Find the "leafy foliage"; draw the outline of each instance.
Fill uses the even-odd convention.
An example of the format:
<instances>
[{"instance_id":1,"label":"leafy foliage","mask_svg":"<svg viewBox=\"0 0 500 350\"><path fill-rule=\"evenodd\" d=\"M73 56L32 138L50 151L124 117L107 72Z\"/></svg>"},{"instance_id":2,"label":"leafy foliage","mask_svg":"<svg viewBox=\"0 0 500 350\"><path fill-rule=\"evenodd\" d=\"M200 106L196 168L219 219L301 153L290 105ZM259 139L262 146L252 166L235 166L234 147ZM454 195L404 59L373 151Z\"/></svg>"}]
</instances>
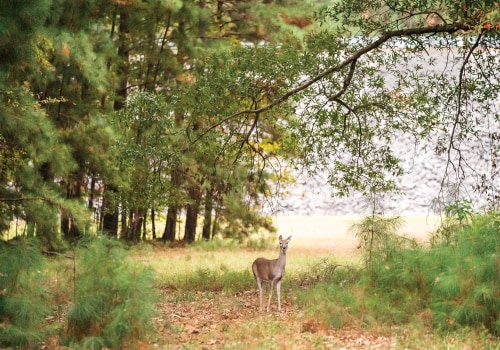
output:
<instances>
[{"instance_id":1,"label":"leafy foliage","mask_svg":"<svg viewBox=\"0 0 500 350\"><path fill-rule=\"evenodd\" d=\"M499 97L496 50L498 43L499 11L495 1L439 2L429 0L414 2L356 1L147 1L30 1L6 6L0 24L0 94L5 107L0 113L0 211L3 233L14 215L28 222L30 235L38 235L48 248L61 248L58 231L67 239L77 238L88 232L90 211L94 212L97 226L117 236L119 225L127 238L138 239L148 214L169 208L172 228L184 207L192 215L186 222L192 240L196 239L196 218L204 213L204 239L215 236L218 222L241 223L223 233L229 236L250 225L266 227L264 219L252 213L262 208L263 202L280 193L272 186L283 179L288 166L305 167L312 172L324 171L339 197L358 191L368 196L397 189L397 178L404 173L392 141L403 136L414 140L417 148L430 142L448 161L441 185L475 178L474 188L495 204L497 200L496 169L498 133L489 127L499 120L495 102ZM489 139L486 148L485 169L471 169L463 146L486 135ZM438 56L447 60L444 70L436 69Z\"/></svg>"}]
</instances>

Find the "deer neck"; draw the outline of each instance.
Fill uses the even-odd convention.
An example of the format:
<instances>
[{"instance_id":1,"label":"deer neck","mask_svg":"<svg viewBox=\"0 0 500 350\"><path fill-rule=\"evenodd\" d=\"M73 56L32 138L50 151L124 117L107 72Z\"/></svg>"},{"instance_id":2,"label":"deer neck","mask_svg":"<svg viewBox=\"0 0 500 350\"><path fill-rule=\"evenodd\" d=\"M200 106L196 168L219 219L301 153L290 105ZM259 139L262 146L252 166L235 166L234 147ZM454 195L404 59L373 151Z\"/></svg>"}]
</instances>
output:
<instances>
[{"instance_id":1,"label":"deer neck","mask_svg":"<svg viewBox=\"0 0 500 350\"><path fill-rule=\"evenodd\" d=\"M283 252L281 249L280 252L279 256L277 260L277 265L281 267L284 267L286 263L286 252Z\"/></svg>"}]
</instances>

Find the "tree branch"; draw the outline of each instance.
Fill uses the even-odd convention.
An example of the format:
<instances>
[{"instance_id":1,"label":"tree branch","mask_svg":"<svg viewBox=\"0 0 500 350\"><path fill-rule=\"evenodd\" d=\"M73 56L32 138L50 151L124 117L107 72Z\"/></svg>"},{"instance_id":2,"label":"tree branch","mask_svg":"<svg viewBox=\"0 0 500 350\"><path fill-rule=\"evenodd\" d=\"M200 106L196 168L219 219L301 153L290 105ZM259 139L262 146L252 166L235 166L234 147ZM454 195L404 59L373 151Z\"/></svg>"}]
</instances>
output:
<instances>
[{"instance_id":1,"label":"tree branch","mask_svg":"<svg viewBox=\"0 0 500 350\"><path fill-rule=\"evenodd\" d=\"M211 131L222 125L228 121L239 116L249 114L258 114L269 110L279 105L295 95L305 90L317 82L334 73L339 72L349 65L351 66L349 74L354 74L354 69L356 61L364 55L378 48L386 42L393 38L420 35L442 33L454 33L460 31L467 31L472 28L464 23L455 23L451 24L443 24L431 26L390 31L387 32L371 43L353 53L343 61L336 65L328 68L294 88L262 107L255 109L247 109L239 111L225 117L221 120L208 128L191 142L194 144ZM346 83L351 82L348 76L344 83L343 92L347 89Z\"/></svg>"},{"instance_id":2,"label":"tree branch","mask_svg":"<svg viewBox=\"0 0 500 350\"><path fill-rule=\"evenodd\" d=\"M445 169L443 177L441 181L441 188L440 192L442 193L445 183L450 165L453 166L456 173L462 169L462 165L463 159L461 153L460 148L455 145L455 137L458 128L460 124L460 118L463 99L463 91L462 86L464 82L465 69L474 51L479 45L480 41L482 37L482 34L479 34L476 40L470 49L467 53L462 64L460 68L458 85L457 104L457 109L453 123L452 129L447 150L447 160ZM453 150L457 151L459 156L458 163L458 168L456 168L451 158L452 158L451 151Z\"/></svg>"}]
</instances>

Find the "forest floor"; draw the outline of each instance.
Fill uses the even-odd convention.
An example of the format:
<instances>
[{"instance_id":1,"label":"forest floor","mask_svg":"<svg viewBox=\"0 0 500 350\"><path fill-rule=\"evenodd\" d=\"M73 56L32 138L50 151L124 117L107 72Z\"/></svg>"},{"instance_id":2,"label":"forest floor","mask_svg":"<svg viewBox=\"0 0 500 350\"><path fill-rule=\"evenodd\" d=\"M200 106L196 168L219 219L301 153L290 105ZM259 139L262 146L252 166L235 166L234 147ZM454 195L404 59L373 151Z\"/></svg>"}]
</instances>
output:
<instances>
[{"instance_id":1,"label":"forest floor","mask_svg":"<svg viewBox=\"0 0 500 350\"><path fill-rule=\"evenodd\" d=\"M308 311L306 306L296 302L297 281L287 281L281 291L282 311L277 310L276 294L274 293L270 312L260 312L257 287L250 287L238 292L229 292L207 288L201 285L192 290L166 283L160 286L162 299L158 306L159 315L153 320L158 333L156 337L138 348L181 349L442 349L477 349L474 339L462 336L438 337L429 331L411 327L373 327L369 329L353 326L336 329L318 320ZM324 258L333 259L337 262L354 262L359 259L356 240L348 229L359 218L305 217L277 217L278 233L286 237L293 235L287 255L287 274L289 280L299 270ZM262 255L272 259L278 254L277 249L258 251L250 249L239 249L231 251L206 251L187 248L160 248L148 253L148 261L153 255L153 267L164 274L163 281L168 280L171 276L208 269L249 270L253 259ZM428 218L406 218L400 233L425 241L440 220ZM247 277L253 281L250 270Z\"/></svg>"},{"instance_id":2,"label":"forest floor","mask_svg":"<svg viewBox=\"0 0 500 350\"><path fill-rule=\"evenodd\" d=\"M233 294L220 293L216 294L202 293L196 296L194 300L186 301L168 301L161 304L163 316L155 319L162 338L158 343L167 348L178 349L338 349L380 348L385 349L396 346L398 340L390 334L352 328L346 329L333 329L321 324L305 314L298 306L284 298L281 312L277 311L274 302L270 312L260 312L258 306L258 293L254 291L246 291L241 293Z\"/></svg>"}]
</instances>

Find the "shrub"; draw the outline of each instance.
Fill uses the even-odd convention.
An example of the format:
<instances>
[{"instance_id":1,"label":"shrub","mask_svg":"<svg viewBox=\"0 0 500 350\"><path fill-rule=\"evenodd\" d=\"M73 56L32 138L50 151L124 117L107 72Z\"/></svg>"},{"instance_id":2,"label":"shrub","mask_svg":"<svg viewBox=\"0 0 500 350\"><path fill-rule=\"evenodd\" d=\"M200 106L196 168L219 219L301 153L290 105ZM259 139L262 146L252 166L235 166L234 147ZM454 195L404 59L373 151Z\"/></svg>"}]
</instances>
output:
<instances>
[{"instance_id":1,"label":"shrub","mask_svg":"<svg viewBox=\"0 0 500 350\"><path fill-rule=\"evenodd\" d=\"M377 215L373 215L364 218L361 222L352 226L351 230L359 241L359 247L362 253L367 268L371 269L375 261L379 259L389 259L395 252L395 250L401 248L400 237L396 235L396 231L402 225L402 219L398 217L392 218L386 218Z\"/></svg>"},{"instance_id":2,"label":"shrub","mask_svg":"<svg viewBox=\"0 0 500 350\"><path fill-rule=\"evenodd\" d=\"M446 247L451 253L446 268L442 268L433 285L431 307L433 311L435 325L440 328L455 328L461 326L484 326L493 333L499 335L498 320L500 313L500 290L498 258L500 254L500 233L499 218L496 213L483 216L477 216L472 219L471 225L460 230L456 234L456 245Z\"/></svg>"},{"instance_id":3,"label":"shrub","mask_svg":"<svg viewBox=\"0 0 500 350\"><path fill-rule=\"evenodd\" d=\"M41 282L45 280L44 271L44 260L40 251L39 242L34 239L23 239L0 243L0 298L0 346L28 347L32 348L42 341L49 331L44 319L49 313L47 306L47 294Z\"/></svg>"},{"instance_id":4,"label":"shrub","mask_svg":"<svg viewBox=\"0 0 500 350\"><path fill-rule=\"evenodd\" d=\"M373 287L380 299L387 299L397 312L404 310L408 316L430 307L434 326L441 329L469 326L485 327L494 333L498 333L495 323L500 313L500 291L497 258L500 254L498 215L490 215L472 217L470 225L460 227L453 234L453 245L446 241L427 249L406 249L388 259L380 260L376 262L370 279ZM399 317L395 313L392 321L396 322Z\"/></svg>"},{"instance_id":5,"label":"shrub","mask_svg":"<svg viewBox=\"0 0 500 350\"><path fill-rule=\"evenodd\" d=\"M421 321L425 324L431 324L437 329L444 330L471 327L479 329L487 328L492 334L500 335L500 276L499 272L500 250L500 217L496 212L491 214L471 217L467 225L458 227L450 234L451 240L443 240L438 244L426 248L404 240L392 240L391 244L371 245L376 251L365 250L370 262L364 269L354 270L336 270L334 276L315 285L306 291L298 293L298 301L309 306L311 312L317 317L336 327L355 322L366 325L379 324L400 324L415 321ZM347 273L358 278L345 278Z\"/></svg>"},{"instance_id":6,"label":"shrub","mask_svg":"<svg viewBox=\"0 0 500 350\"><path fill-rule=\"evenodd\" d=\"M101 238L90 238L82 243L75 253L78 257L77 262L75 281L74 299L67 315L67 343L85 348L118 347L126 343L133 344L138 340L145 338L152 329L151 319L154 313L154 303L157 297L154 287L154 280L152 270L133 264L127 260L123 245L115 240Z\"/></svg>"}]
</instances>

